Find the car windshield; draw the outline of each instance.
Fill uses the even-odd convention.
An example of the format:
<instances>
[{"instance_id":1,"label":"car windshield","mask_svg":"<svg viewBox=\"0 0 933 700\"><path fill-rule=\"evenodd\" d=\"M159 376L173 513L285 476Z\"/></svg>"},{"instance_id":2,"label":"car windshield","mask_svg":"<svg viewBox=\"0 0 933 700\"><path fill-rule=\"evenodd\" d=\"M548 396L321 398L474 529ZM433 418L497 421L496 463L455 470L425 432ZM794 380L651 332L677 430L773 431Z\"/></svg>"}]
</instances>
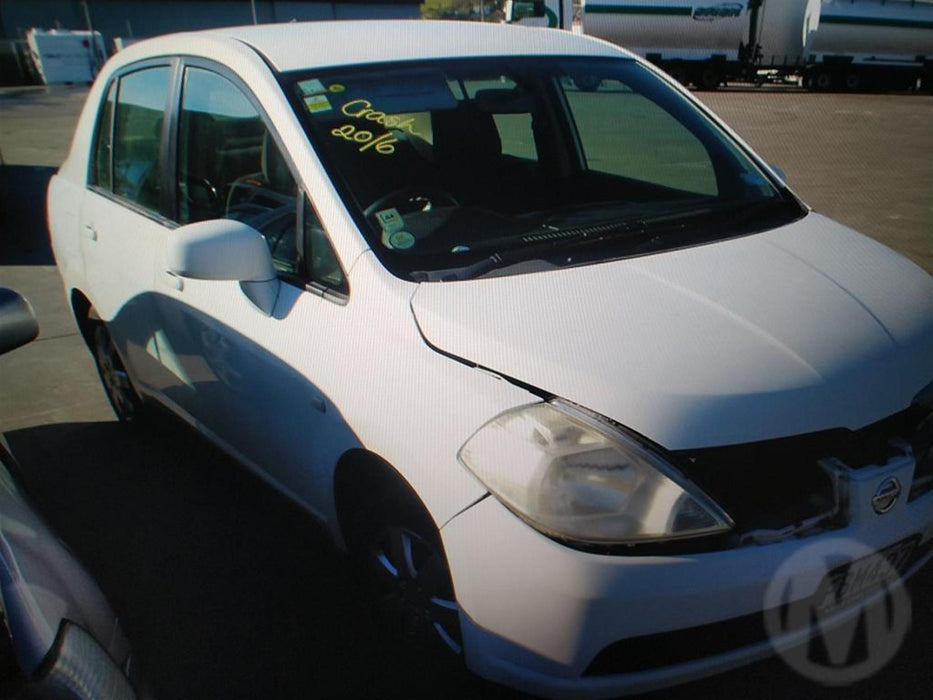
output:
<instances>
[{"instance_id":1,"label":"car windshield","mask_svg":"<svg viewBox=\"0 0 933 700\"><path fill-rule=\"evenodd\" d=\"M288 74L285 86L316 150L377 256L396 276L419 281L454 280L589 263L654 252L755 232L794 220L804 214L801 205L752 161L740 146L678 92L634 60L549 57L510 57L411 62Z\"/></svg>"}]
</instances>

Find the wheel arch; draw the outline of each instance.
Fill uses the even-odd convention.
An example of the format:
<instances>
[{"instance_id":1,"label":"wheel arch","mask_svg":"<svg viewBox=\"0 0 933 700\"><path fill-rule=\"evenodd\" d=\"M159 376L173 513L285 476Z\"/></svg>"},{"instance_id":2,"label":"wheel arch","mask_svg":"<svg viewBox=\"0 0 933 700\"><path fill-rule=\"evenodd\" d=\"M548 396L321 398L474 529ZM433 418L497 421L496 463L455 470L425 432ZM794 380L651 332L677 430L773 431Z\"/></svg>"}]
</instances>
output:
<instances>
[{"instance_id":1,"label":"wheel arch","mask_svg":"<svg viewBox=\"0 0 933 700\"><path fill-rule=\"evenodd\" d=\"M72 288L70 295L70 303L76 324L89 350L93 351L92 342L92 329L93 323L101 320L89 299L79 288Z\"/></svg>"},{"instance_id":2,"label":"wheel arch","mask_svg":"<svg viewBox=\"0 0 933 700\"><path fill-rule=\"evenodd\" d=\"M427 507L415 490L400 472L381 456L363 448L352 448L341 456L335 468L333 483L335 507L339 532L347 548L352 551L359 541L359 514L376 500L389 496L399 499L408 507L416 509L418 516L437 530L438 526Z\"/></svg>"}]
</instances>

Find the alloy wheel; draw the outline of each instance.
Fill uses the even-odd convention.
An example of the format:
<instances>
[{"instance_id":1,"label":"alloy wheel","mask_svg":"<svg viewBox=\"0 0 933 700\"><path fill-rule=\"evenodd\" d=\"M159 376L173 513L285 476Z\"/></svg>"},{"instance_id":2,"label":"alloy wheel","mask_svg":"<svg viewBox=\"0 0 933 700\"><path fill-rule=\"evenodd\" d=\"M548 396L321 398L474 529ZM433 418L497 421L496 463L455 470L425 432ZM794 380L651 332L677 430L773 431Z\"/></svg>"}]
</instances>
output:
<instances>
[{"instance_id":1,"label":"alloy wheel","mask_svg":"<svg viewBox=\"0 0 933 700\"><path fill-rule=\"evenodd\" d=\"M459 655L462 650L459 622L459 608L454 596L445 557L439 546L410 528L402 526L386 526L378 532L370 552L371 564L384 592L384 600L387 609L404 633L410 636L432 636L440 640L445 648Z\"/></svg>"},{"instance_id":2,"label":"alloy wheel","mask_svg":"<svg viewBox=\"0 0 933 700\"><path fill-rule=\"evenodd\" d=\"M139 399L109 334L103 325L98 325L94 332L94 354L99 374L107 396L117 417L122 421L131 421L138 416Z\"/></svg>"}]
</instances>

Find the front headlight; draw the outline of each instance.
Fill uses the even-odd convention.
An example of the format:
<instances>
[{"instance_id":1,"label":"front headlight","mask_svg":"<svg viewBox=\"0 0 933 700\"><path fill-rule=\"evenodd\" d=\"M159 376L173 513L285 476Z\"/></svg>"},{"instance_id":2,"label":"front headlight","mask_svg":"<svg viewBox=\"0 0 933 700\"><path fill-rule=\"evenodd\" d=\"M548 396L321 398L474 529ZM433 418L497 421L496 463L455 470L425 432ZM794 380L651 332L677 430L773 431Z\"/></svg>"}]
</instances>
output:
<instances>
[{"instance_id":1,"label":"front headlight","mask_svg":"<svg viewBox=\"0 0 933 700\"><path fill-rule=\"evenodd\" d=\"M557 401L527 406L507 411L480 428L462 447L457 457L499 500L539 530L555 536L590 543L634 543L695 537L728 531L734 525L728 515L694 485L690 484L657 454L623 432L573 406Z\"/></svg>"}]
</instances>

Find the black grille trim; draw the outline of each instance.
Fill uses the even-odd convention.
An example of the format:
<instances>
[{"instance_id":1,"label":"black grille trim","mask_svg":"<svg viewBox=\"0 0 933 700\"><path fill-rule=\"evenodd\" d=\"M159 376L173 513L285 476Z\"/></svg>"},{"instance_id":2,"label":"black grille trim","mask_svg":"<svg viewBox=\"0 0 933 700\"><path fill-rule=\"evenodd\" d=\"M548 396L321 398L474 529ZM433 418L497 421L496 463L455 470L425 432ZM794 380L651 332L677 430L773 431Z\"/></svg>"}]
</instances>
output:
<instances>
[{"instance_id":1,"label":"black grille trim","mask_svg":"<svg viewBox=\"0 0 933 700\"><path fill-rule=\"evenodd\" d=\"M836 495L832 476L819 465L822 460L833 459L854 470L887 463L892 458L905 455L908 443L913 453L921 457L915 477L933 473L933 459L930 455L930 435L933 431L933 411L928 407L915 405L903 411L856 431L841 428L766 441L731 446L681 451L674 454L677 467L699 486L733 518L738 533L760 530L780 530L835 511ZM845 526L845 519L841 515L827 519L822 525L823 529ZM912 492L911 499L918 496Z\"/></svg>"}]
</instances>

